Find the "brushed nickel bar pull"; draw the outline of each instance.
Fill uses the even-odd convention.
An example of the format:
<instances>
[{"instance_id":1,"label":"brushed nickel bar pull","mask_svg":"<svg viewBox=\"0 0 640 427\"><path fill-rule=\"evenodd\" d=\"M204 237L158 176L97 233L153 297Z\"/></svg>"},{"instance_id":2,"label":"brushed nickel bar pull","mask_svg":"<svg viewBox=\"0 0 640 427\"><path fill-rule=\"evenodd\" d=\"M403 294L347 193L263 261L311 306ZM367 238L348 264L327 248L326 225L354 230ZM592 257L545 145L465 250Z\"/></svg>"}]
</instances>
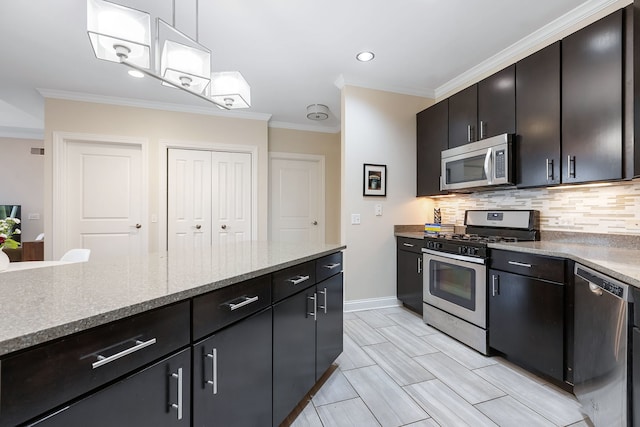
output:
<instances>
[{"instance_id":1,"label":"brushed nickel bar pull","mask_svg":"<svg viewBox=\"0 0 640 427\"><path fill-rule=\"evenodd\" d=\"M499 295L499 282L496 275L492 275L492 296L494 296Z\"/></svg>"},{"instance_id":2,"label":"brushed nickel bar pull","mask_svg":"<svg viewBox=\"0 0 640 427\"><path fill-rule=\"evenodd\" d=\"M471 139L471 125L468 125L467 127L468 133L467 131L468 135L466 136L468 136L467 140L468 142L472 142Z\"/></svg>"},{"instance_id":3,"label":"brushed nickel bar pull","mask_svg":"<svg viewBox=\"0 0 640 427\"><path fill-rule=\"evenodd\" d=\"M418 257L417 260L417 272L419 275L422 271L422 257Z\"/></svg>"},{"instance_id":4,"label":"brushed nickel bar pull","mask_svg":"<svg viewBox=\"0 0 640 427\"><path fill-rule=\"evenodd\" d=\"M123 357L138 351L144 348L156 343L156 338L152 338L151 340L145 341L136 340L134 346L113 355L106 357L99 354L97 356L98 360L92 363L92 369L95 369L105 365Z\"/></svg>"},{"instance_id":5,"label":"brushed nickel bar pull","mask_svg":"<svg viewBox=\"0 0 640 427\"><path fill-rule=\"evenodd\" d=\"M342 264L338 263L333 263L335 264L324 265L323 267L328 269L331 270L335 268L340 266ZM407 243L404 243L404 245L408 245ZM414 245L409 245L411 246L413 246Z\"/></svg>"},{"instance_id":6,"label":"brushed nickel bar pull","mask_svg":"<svg viewBox=\"0 0 640 427\"><path fill-rule=\"evenodd\" d=\"M213 348L211 353L207 353L205 357L206 357L212 360L212 380L207 380L206 383L212 386L212 395L216 395L218 391L217 388L217 377L218 379L217 370L217 349Z\"/></svg>"},{"instance_id":7,"label":"brushed nickel bar pull","mask_svg":"<svg viewBox=\"0 0 640 427\"><path fill-rule=\"evenodd\" d=\"M410 247L414 247L414 245L409 243L405 243L407 242L403 243L403 246Z\"/></svg>"},{"instance_id":8,"label":"brushed nickel bar pull","mask_svg":"<svg viewBox=\"0 0 640 427\"><path fill-rule=\"evenodd\" d=\"M294 285L297 285L301 283L310 279L310 276L308 275L306 276L297 276L293 278L289 279L286 280L290 282Z\"/></svg>"},{"instance_id":9,"label":"brushed nickel bar pull","mask_svg":"<svg viewBox=\"0 0 640 427\"><path fill-rule=\"evenodd\" d=\"M171 405L171 407L177 410L177 419L182 421L183 415L183 368L179 368L177 373L172 373L171 376L177 379L178 383L178 388L177 403Z\"/></svg>"},{"instance_id":10,"label":"brushed nickel bar pull","mask_svg":"<svg viewBox=\"0 0 640 427\"><path fill-rule=\"evenodd\" d=\"M309 296L307 297L308 299L313 301L313 312L311 313L307 313L307 315L312 316L313 316L314 321L317 320L317 294L315 293L314 292L313 296Z\"/></svg>"},{"instance_id":11,"label":"brushed nickel bar pull","mask_svg":"<svg viewBox=\"0 0 640 427\"><path fill-rule=\"evenodd\" d=\"M233 311L240 308L250 304L259 300L259 296L250 297L246 296L243 296L244 300L244 301L235 304L231 303L227 303L228 308L229 307L230 311Z\"/></svg>"},{"instance_id":12,"label":"brushed nickel bar pull","mask_svg":"<svg viewBox=\"0 0 640 427\"><path fill-rule=\"evenodd\" d=\"M516 261L508 261L508 264L521 267L531 268L532 266L531 264L518 262Z\"/></svg>"},{"instance_id":13,"label":"brushed nickel bar pull","mask_svg":"<svg viewBox=\"0 0 640 427\"><path fill-rule=\"evenodd\" d=\"M486 133L486 122L480 120L479 139L483 139L485 137Z\"/></svg>"},{"instance_id":14,"label":"brushed nickel bar pull","mask_svg":"<svg viewBox=\"0 0 640 427\"><path fill-rule=\"evenodd\" d=\"M325 286L324 290L319 291L320 294L324 295L324 304L319 306L319 308L323 310L325 315L326 313L327 315L327 289Z\"/></svg>"}]
</instances>

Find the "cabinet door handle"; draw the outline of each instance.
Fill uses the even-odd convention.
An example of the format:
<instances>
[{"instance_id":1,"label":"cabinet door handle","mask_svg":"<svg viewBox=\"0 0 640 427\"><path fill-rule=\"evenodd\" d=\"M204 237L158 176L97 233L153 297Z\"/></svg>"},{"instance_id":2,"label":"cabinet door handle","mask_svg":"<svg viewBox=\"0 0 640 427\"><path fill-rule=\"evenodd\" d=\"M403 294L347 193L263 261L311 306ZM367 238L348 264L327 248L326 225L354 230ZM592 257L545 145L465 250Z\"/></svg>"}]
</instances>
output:
<instances>
[{"instance_id":1,"label":"cabinet door handle","mask_svg":"<svg viewBox=\"0 0 640 427\"><path fill-rule=\"evenodd\" d=\"M467 127L467 142L472 142L472 127L473 126L469 125Z\"/></svg>"},{"instance_id":2,"label":"cabinet door handle","mask_svg":"<svg viewBox=\"0 0 640 427\"><path fill-rule=\"evenodd\" d=\"M480 140L484 138L485 138L486 132L486 122L485 122L481 120L480 123L479 134L479 138Z\"/></svg>"},{"instance_id":3,"label":"cabinet door handle","mask_svg":"<svg viewBox=\"0 0 640 427\"><path fill-rule=\"evenodd\" d=\"M156 343L156 338L151 339L146 341L135 340L135 346L131 347L113 355L106 357L99 354L96 356L98 360L92 364L92 370L112 362L127 355L131 354Z\"/></svg>"},{"instance_id":4,"label":"cabinet door handle","mask_svg":"<svg viewBox=\"0 0 640 427\"><path fill-rule=\"evenodd\" d=\"M294 285L297 285L301 283L310 279L310 276L308 275L304 276L300 275L293 278L288 279L286 280L290 282Z\"/></svg>"},{"instance_id":5,"label":"cabinet door handle","mask_svg":"<svg viewBox=\"0 0 640 427\"><path fill-rule=\"evenodd\" d=\"M422 273L422 257L418 257L417 260L417 272L418 274Z\"/></svg>"},{"instance_id":6,"label":"cabinet door handle","mask_svg":"<svg viewBox=\"0 0 640 427\"><path fill-rule=\"evenodd\" d=\"M553 163L554 163L553 159L546 159L546 177L547 181L553 181L554 179Z\"/></svg>"},{"instance_id":7,"label":"cabinet door handle","mask_svg":"<svg viewBox=\"0 0 640 427\"><path fill-rule=\"evenodd\" d=\"M568 155L567 160L568 158L568 164L567 177L570 178L575 178L576 176L576 157L574 156Z\"/></svg>"},{"instance_id":8,"label":"cabinet door handle","mask_svg":"<svg viewBox=\"0 0 640 427\"><path fill-rule=\"evenodd\" d=\"M228 310L233 311L250 304L255 302L259 300L259 296L250 297L246 296L241 296L243 297L239 297L244 300L243 301L238 303L235 303L229 302L222 304L225 305L230 309Z\"/></svg>"},{"instance_id":9,"label":"cabinet door handle","mask_svg":"<svg viewBox=\"0 0 640 427\"><path fill-rule=\"evenodd\" d=\"M313 317L314 321L317 320L317 294L315 293L314 292L313 296L307 296L308 300L312 300L313 302L313 312L308 312L307 315Z\"/></svg>"},{"instance_id":10,"label":"cabinet door handle","mask_svg":"<svg viewBox=\"0 0 640 427\"><path fill-rule=\"evenodd\" d=\"M333 263L335 264L323 265L323 269L324 268L331 270L335 268L340 266L342 264L338 263Z\"/></svg>"},{"instance_id":11,"label":"cabinet door handle","mask_svg":"<svg viewBox=\"0 0 640 427\"><path fill-rule=\"evenodd\" d=\"M495 275L492 275L492 296L494 297L497 295L499 295L499 277Z\"/></svg>"},{"instance_id":12,"label":"cabinet door handle","mask_svg":"<svg viewBox=\"0 0 640 427\"><path fill-rule=\"evenodd\" d=\"M206 384L212 385L212 395L216 395L218 391L217 388L217 349L213 348L211 353L208 353L204 356L208 359L211 359L212 367L212 380L206 380Z\"/></svg>"},{"instance_id":13,"label":"cabinet door handle","mask_svg":"<svg viewBox=\"0 0 640 427\"><path fill-rule=\"evenodd\" d=\"M508 261L508 264L521 267L531 268L532 266L531 264L518 262L516 261Z\"/></svg>"},{"instance_id":14,"label":"cabinet door handle","mask_svg":"<svg viewBox=\"0 0 640 427\"><path fill-rule=\"evenodd\" d=\"M319 308L323 310L325 315L326 313L327 315L327 288L325 287L324 289L318 292L324 296L324 304L319 306Z\"/></svg>"},{"instance_id":15,"label":"cabinet door handle","mask_svg":"<svg viewBox=\"0 0 640 427\"><path fill-rule=\"evenodd\" d=\"M183 368L179 368L177 373L172 373L171 376L172 378L176 378L178 383L177 398L177 403L172 403L171 406L172 408L177 410L177 419L182 421L183 415Z\"/></svg>"},{"instance_id":16,"label":"cabinet door handle","mask_svg":"<svg viewBox=\"0 0 640 427\"><path fill-rule=\"evenodd\" d=\"M414 245L409 243L405 243L407 242L403 243L403 246L410 247L414 247Z\"/></svg>"}]
</instances>

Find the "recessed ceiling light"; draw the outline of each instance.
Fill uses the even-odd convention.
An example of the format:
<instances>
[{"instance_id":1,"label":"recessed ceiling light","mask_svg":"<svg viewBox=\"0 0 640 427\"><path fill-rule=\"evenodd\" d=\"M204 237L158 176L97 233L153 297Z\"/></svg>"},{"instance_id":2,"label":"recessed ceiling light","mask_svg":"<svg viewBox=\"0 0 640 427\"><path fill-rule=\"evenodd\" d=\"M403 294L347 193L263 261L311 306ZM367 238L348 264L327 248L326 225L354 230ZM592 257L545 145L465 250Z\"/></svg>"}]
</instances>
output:
<instances>
[{"instance_id":1,"label":"recessed ceiling light","mask_svg":"<svg viewBox=\"0 0 640 427\"><path fill-rule=\"evenodd\" d=\"M368 51L365 51L361 52L356 55L356 59L362 62L367 62L373 60L375 56L373 52Z\"/></svg>"},{"instance_id":2,"label":"recessed ceiling light","mask_svg":"<svg viewBox=\"0 0 640 427\"><path fill-rule=\"evenodd\" d=\"M131 76L137 78L143 78L144 76L144 74L140 71L133 69L131 70L129 70L128 73Z\"/></svg>"}]
</instances>

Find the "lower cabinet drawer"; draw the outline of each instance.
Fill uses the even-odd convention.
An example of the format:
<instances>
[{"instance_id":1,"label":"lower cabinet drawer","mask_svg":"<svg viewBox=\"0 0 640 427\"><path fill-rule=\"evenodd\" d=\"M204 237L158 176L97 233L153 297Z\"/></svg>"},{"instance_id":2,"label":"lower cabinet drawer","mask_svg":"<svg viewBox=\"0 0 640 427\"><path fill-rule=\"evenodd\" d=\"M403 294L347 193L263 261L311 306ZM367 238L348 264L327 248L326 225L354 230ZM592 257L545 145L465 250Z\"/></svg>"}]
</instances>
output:
<instances>
[{"instance_id":1,"label":"lower cabinet drawer","mask_svg":"<svg viewBox=\"0 0 640 427\"><path fill-rule=\"evenodd\" d=\"M490 267L495 269L556 282L561 283L565 283L566 269L566 259L514 251L509 251L492 249L490 253Z\"/></svg>"},{"instance_id":2,"label":"lower cabinet drawer","mask_svg":"<svg viewBox=\"0 0 640 427\"><path fill-rule=\"evenodd\" d=\"M190 343L190 302L186 301L130 317L84 331L2 359L0 363L0 426L11 426L21 423L165 356Z\"/></svg>"},{"instance_id":3,"label":"lower cabinet drawer","mask_svg":"<svg viewBox=\"0 0 640 427\"><path fill-rule=\"evenodd\" d=\"M327 278L337 274L343 270L342 256L342 252L339 252L326 256L316 260L316 281L321 282Z\"/></svg>"},{"instance_id":4,"label":"lower cabinet drawer","mask_svg":"<svg viewBox=\"0 0 640 427\"><path fill-rule=\"evenodd\" d=\"M193 340L201 339L219 329L259 311L271 305L271 275L266 275L220 289L194 298L193 303Z\"/></svg>"},{"instance_id":5,"label":"lower cabinet drawer","mask_svg":"<svg viewBox=\"0 0 640 427\"><path fill-rule=\"evenodd\" d=\"M273 302L279 301L304 289L308 288L316 283L316 261L311 261L300 264L272 273L272 288Z\"/></svg>"},{"instance_id":6,"label":"lower cabinet drawer","mask_svg":"<svg viewBox=\"0 0 640 427\"><path fill-rule=\"evenodd\" d=\"M191 418L190 365L191 352L189 348L180 352L68 406L29 425L41 427L60 427L83 426L101 427L126 426L136 427L143 426L165 427L176 426L190 426Z\"/></svg>"}]
</instances>

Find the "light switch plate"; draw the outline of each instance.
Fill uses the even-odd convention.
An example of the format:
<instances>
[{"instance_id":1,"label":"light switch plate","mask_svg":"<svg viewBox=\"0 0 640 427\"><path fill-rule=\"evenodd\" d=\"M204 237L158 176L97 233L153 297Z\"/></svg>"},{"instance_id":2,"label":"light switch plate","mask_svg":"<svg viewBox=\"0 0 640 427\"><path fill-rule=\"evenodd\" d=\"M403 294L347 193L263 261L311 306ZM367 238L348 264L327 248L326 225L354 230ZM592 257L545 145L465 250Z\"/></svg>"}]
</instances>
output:
<instances>
[{"instance_id":1,"label":"light switch plate","mask_svg":"<svg viewBox=\"0 0 640 427\"><path fill-rule=\"evenodd\" d=\"M360 214L351 214L351 224L353 225L357 225L361 224L361 218Z\"/></svg>"},{"instance_id":2,"label":"light switch plate","mask_svg":"<svg viewBox=\"0 0 640 427\"><path fill-rule=\"evenodd\" d=\"M382 216L383 212L383 209L381 204L376 204L375 207L375 215L378 216Z\"/></svg>"}]
</instances>

